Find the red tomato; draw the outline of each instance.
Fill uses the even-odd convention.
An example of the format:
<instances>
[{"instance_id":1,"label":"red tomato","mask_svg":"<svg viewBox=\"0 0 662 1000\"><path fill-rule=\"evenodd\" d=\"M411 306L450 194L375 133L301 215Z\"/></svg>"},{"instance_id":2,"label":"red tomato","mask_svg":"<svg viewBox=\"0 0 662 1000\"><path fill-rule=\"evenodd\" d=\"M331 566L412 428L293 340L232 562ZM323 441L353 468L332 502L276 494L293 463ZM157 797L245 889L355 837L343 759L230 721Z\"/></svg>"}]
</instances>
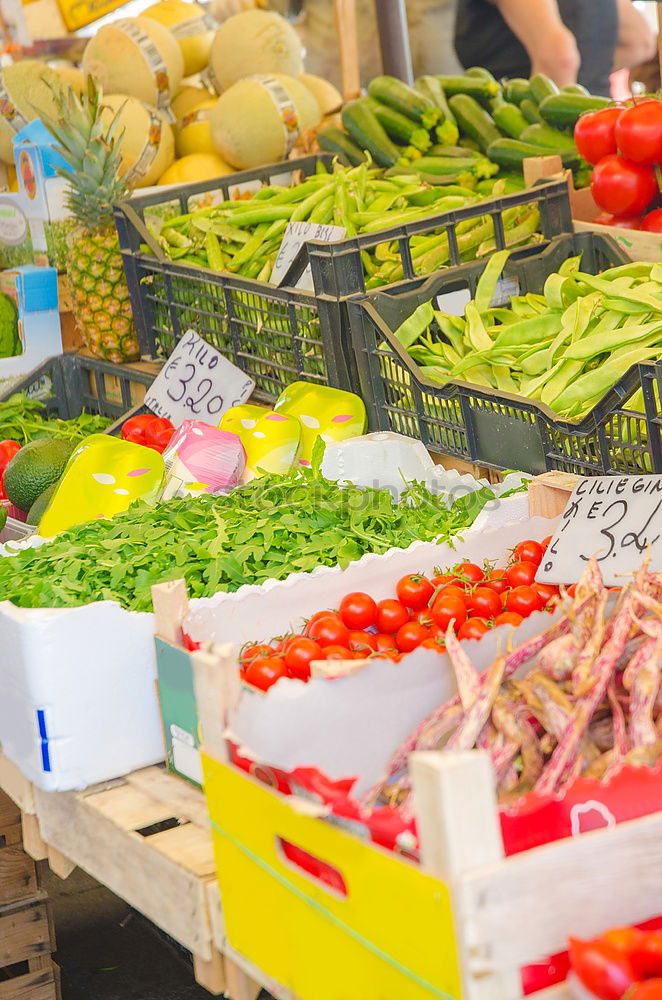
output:
<instances>
[{"instance_id":1,"label":"red tomato","mask_svg":"<svg viewBox=\"0 0 662 1000\"><path fill-rule=\"evenodd\" d=\"M391 635L383 633L379 633L374 636L376 651L388 651L386 650L398 651L394 637Z\"/></svg>"},{"instance_id":2,"label":"red tomato","mask_svg":"<svg viewBox=\"0 0 662 1000\"><path fill-rule=\"evenodd\" d=\"M325 658L327 660L350 660L354 658L354 653L347 647L340 644L332 644L324 648Z\"/></svg>"},{"instance_id":3,"label":"red tomato","mask_svg":"<svg viewBox=\"0 0 662 1000\"><path fill-rule=\"evenodd\" d=\"M409 621L409 613L403 604L396 600L390 599L386 599L378 602L377 607L376 625L380 632L391 634L395 634L402 625Z\"/></svg>"},{"instance_id":4,"label":"red tomato","mask_svg":"<svg viewBox=\"0 0 662 1000\"><path fill-rule=\"evenodd\" d=\"M0 442L0 471L4 471L11 460L21 449L21 445L17 442L10 439L6 439L1 441Z\"/></svg>"},{"instance_id":5,"label":"red tomato","mask_svg":"<svg viewBox=\"0 0 662 1000\"><path fill-rule=\"evenodd\" d=\"M157 417L153 417L151 421L144 426L144 443L148 446L152 447L156 449L160 449L161 443L168 434L172 437L174 430L172 423L165 418Z\"/></svg>"},{"instance_id":6,"label":"red tomato","mask_svg":"<svg viewBox=\"0 0 662 1000\"><path fill-rule=\"evenodd\" d=\"M508 590L508 584L505 575L505 570L501 569L495 569L490 572L489 576L485 581L484 586L492 590L500 596Z\"/></svg>"},{"instance_id":7,"label":"red tomato","mask_svg":"<svg viewBox=\"0 0 662 1000\"><path fill-rule=\"evenodd\" d=\"M471 617L491 618L499 614L502 608L500 596L492 589L486 586L478 586L470 593L465 597L465 605Z\"/></svg>"},{"instance_id":8,"label":"red tomato","mask_svg":"<svg viewBox=\"0 0 662 1000\"><path fill-rule=\"evenodd\" d=\"M606 155L616 153L617 149L615 130L616 123L622 112L623 108L606 108L600 111L587 113L581 116L575 125L574 134L575 143L580 154L588 163L595 165Z\"/></svg>"},{"instance_id":9,"label":"red tomato","mask_svg":"<svg viewBox=\"0 0 662 1000\"><path fill-rule=\"evenodd\" d=\"M348 649L353 652L361 652L368 656L373 651L377 651L377 646L376 635L372 633L358 630L350 630L349 635Z\"/></svg>"},{"instance_id":10,"label":"red tomato","mask_svg":"<svg viewBox=\"0 0 662 1000\"><path fill-rule=\"evenodd\" d=\"M646 981L634 984L626 995L627 1000L662 1000L662 978L651 978Z\"/></svg>"},{"instance_id":11,"label":"red tomato","mask_svg":"<svg viewBox=\"0 0 662 1000\"><path fill-rule=\"evenodd\" d=\"M445 653L446 649L445 644L437 638L433 637L429 637L421 643L421 648L425 648L432 649L439 653Z\"/></svg>"},{"instance_id":12,"label":"red tomato","mask_svg":"<svg viewBox=\"0 0 662 1000\"><path fill-rule=\"evenodd\" d=\"M469 562L461 562L454 569L458 584L465 586L475 584L484 580L484 571L476 564Z\"/></svg>"},{"instance_id":13,"label":"red tomato","mask_svg":"<svg viewBox=\"0 0 662 1000\"><path fill-rule=\"evenodd\" d=\"M641 224L641 230L649 232L662 233L662 209L655 209L647 214L644 218Z\"/></svg>"},{"instance_id":14,"label":"red tomato","mask_svg":"<svg viewBox=\"0 0 662 1000\"><path fill-rule=\"evenodd\" d=\"M630 960L613 946L599 940L593 941L584 941L574 938L569 938L570 959L573 970L584 986L601 1000L620 1000L631 985L635 982L636 976Z\"/></svg>"},{"instance_id":15,"label":"red tomato","mask_svg":"<svg viewBox=\"0 0 662 1000\"><path fill-rule=\"evenodd\" d=\"M340 603L339 612L341 619L348 629L356 629L363 630L375 624L377 605L373 598L362 592L352 592L344 597Z\"/></svg>"},{"instance_id":16,"label":"red tomato","mask_svg":"<svg viewBox=\"0 0 662 1000\"><path fill-rule=\"evenodd\" d=\"M536 563L525 561L521 561L515 563L506 570L506 578L510 587L531 586L534 582L538 567Z\"/></svg>"},{"instance_id":17,"label":"red tomato","mask_svg":"<svg viewBox=\"0 0 662 1000\"><path fill-rule=\"evenodd\" d=\"M424 576L417 574L408 574L400 579L396 586L396 593L399 601L407 607L416 610L421 610L427 606L434 593L435 588L431 582Z\"/></svg>"},{"instance_id":18,"label":"red tomato","mask_svg":"<svg viewBox=\"0 0 662 1000\"><path fill-rule=\"evenodd\" d=\"M305 637L298 637L289 641L284 656L285 664L291 676L298 679L307 680L310 676L310 662L317 660L325 659L324 652L319 644L313 640Z\"/></svg>"},{"instance_id":19,"label":"red tomato","mask_svg":"<svg viewBox=\"0 0 662 1000\"><path fill-rule=\"evenodd\" d=\"M466 595L466 590L462 587L455 584L448 584L442 588L437 596L437 598L442 596L455 597L464 602Z\"/></svg>"},{"instance_id":20,"label":"red tomato","mask_svg":"<svg viewBox=\"0 0 662 1000\"><path fill-rule=\"evenodd\" d=\"M337 614L331 613L316 619L306 627L306 636L318 642L320 646L325 647L329 645L337 645L346 646L349 640L349 631Z\"/></svg>"},{"instance_id":21,"label":"red tomato","mask_svg":"<svg viewBox=\"0 0 662 1000\"><path fill-rule=\"evenodd\" d=\"M614 947L619 951L629 954L637 947L641 945L647 936L645 932L637 928L628 926L613 928L606 932L600 935L598 940L605 942Z\"/></svg>"},{"instance_id":22,"label":"red tomato","mask_svg":"<svg viewBox=\"0 0 662 1000\"><path fill-rule=\"evenodd\" d=\"M654 165L662 163L662 104L655 100L646 100L637 103L623 111L618 118L615 128L615 137L619 151L627 159L637 164Z\"/></svg>"},{"instance_id":23,"label":"red tomato","mask_svg":"<svg viewBox=\"0 0 662 1000\"><path fill-rule=\"evenodd\" d=\"M507 611L527 617L535 611L541 610L543 605L540 597L530 586L519 586L511 590L506 599L506 609Z\"/></svg>"},{"instance_id":24,"label":"red tomato","mask_svg":"<svg viewBox=\"0 0 662 1000\"><path fill-rule=\"evenodd\" d=\"M662 931L651 931L647 932L637 931L638 937L635 941L630 934L630 948L620 950L626 950L634 966L638 977L645 978L658 977L662 976ZM615 941L609 942L619 947Z\"/></svg>"},{"instance_id":25,"label":"red tomato","mask_svg":"<svg viewBox=\"0 0 662 1000\"><path fill-rule=\"evenodd\" d=\"M284 658L272 656L270 657L257 657L250 662L246 669L246 681L253 686L262 690L266 690L282 677L287 675L287 669L283 659Z\"/></svg>"},{"instance_id":26,"label":"red tomato","mask_svg":"<svg viewBox=\"0 0 662 1000\"><path fill-rule=\"evenodd\" d=\"M542 544L534 540L525 540L517 545L513 551L514 561L525 561L532 562L539 566L544 553L544 548Z\"/></svg>"},{"instance_id":27,"label":"red tomato","mask_svg":"<svg viewBox=\"0 0 662 1000\"><path fill-rule=\"evenodd\" d=\"M597 224L616 227L633 230L638 230L642 228L642 219L641 215L623 216L616 216L603 212L592 221Z\"/></svg>"},{"instance_id":28,"label":"red tomato","mask_svg":"<svg viewBox=\"0 0 662 1000\"><path fill-rule=\"evenodd\" d=\"M155 415L151 413L145 413L143 414L138 414L126 420L122 426L121 431L122 438L126 440L137 441L138 437L142 439L146 426L153 421L157 419ZM135 435L130 437L129 435Z\"/></svg>"},{"instance_id":29,"label":"red tomato","mask_svg":"<svg viewBox=\"0 0 662 1000\"><path fill-rule=\"evenodd\" d=\"M501 612L495 619L495 626L508 625L516 627L523 621L523 617L519 614L507 611L505 612Z\"/></svg>"},{"instance_id":30,"label":"red tomato","mask_svg":"<svg viewBox=\"0 0 662 1000\"><path fill-rule=\"evenodd\" d=\"M415 622L408 622L399 628L396 634L395 639L397 647L400 652L409 652L417 648L429 635L427 628Z\"/></svg>"},{"instance_id":31,"label":"red tomato","mask_svg":"<svg viewBox=\"0 0 662 1000\"><path fill-rule=\"evenodd\" d=\"M431 609L427 608L424 610L414 612L412 620L416 622L429 630L429 629L433 624Z\"/></svg>"},{"instance_id":32,"label":"red tomato","mask_svg":"<svg viewBox=\"0 0 662 1000\"><path fill-rule=\"evenodd\" d=\"M532 589L537 593L543 602L543 606L547 606L560 596L560 592L558 587L554 585L544 584L534 582L532 585Z\"/></svg>"},{"instance_id":33,"label":"red tomato","mask_svg":"<svg viewBox=\"0 0 662 1000\"><path fill-rule=\"evenodd\" d=\"M591 180L591 191L596 202L604 211L619 216L640 214L644 212L658 192L658 187L655 173L652 167L630 162L617 155L607 155L594 168Z\"/></svg>"},{"instance_id":34,"label":"red tomato","mask_svg":"<svg viewBox=\"0 0 662 1000\"><path fill-rule=\"evenodd\" d=\"M441 574L437 573L431 580L433 586L436 588L445 586L454 582L455 577L451 574Z\"/></svg>"},{"instance_id":35,"label":"red tomato","mask_svg":"<svg viewBox=\"0 0 662 1000\"><path fill-rule=\"evenodd\" d=\"M451 622L454 621L456 630L464 623L467 617L466 607L464 601L454 596L448 596L441 594L434 603L432 609L433 618L436 624L445 632L448 628Z\"/></svg>"},{"instance_id":36,"label":"red tomato","mask_svg":"<svg viewBox=\"0 0 662 1000\"><path fill-rule=\"evenodd\" d=\"M308 629L313 623L322 618L329 617L329 616L334 617L339 621L341 621L340 616L338 612L328 609L314 613L307 621L305 630L306 634Z\"/></svg>"},{"instance_id":37,"label":"red tomato","mask_svg":"<svg viewBox=\"0 0 662 1000\"><path fill-rule=\"evenodd\" d=\"M258 657L266 657L270 656L274 653L274 649L271 645L265 644L255 644L249 646L241 652L240 657L242 664L246 664Z\"/></svg>"},{"instance_id":38,"label":"red tomato","mask_svg":"<svg viewBox=\"0 0 662 1000\"><path fill-rule=\"evenodd\" d=\"M469 639L478 640L490 629L487 623L483 618L477 617L472 617L463 623L459 629L457 635L460 640Z\"/></svg>"}]
</instances>

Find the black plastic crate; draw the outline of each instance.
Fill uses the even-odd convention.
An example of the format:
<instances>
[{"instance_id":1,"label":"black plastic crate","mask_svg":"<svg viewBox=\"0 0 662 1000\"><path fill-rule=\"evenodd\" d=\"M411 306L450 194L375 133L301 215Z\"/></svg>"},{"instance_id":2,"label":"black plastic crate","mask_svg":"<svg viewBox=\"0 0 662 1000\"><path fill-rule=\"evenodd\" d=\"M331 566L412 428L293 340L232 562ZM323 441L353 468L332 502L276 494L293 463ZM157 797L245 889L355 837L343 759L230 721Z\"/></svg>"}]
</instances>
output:
<instances>
[{"instance_id":1,"label":"black plastic crate","mask_svg":"<svg viewBox=\"0 0 662 1000\"><path fill-rule=\"evenodd\" d=\"M273 401L292 380L303 379L357 392L358 376L347 327L345 300L366 291L360 251L396 240L404 271L403 281L385 287L396 292L420 285L427 277L414 274L409 241L413 235L447 230L452 263L459 263L456 227L461 222L489 214L493 217L497 247L504 247L503 210L535 201L540 206L542 232L546 240L572 228L567 185L560 182L423 219L407 225L330 244L311 242L300 254L287 275L293 285L310 259L316 294L289 287L279 287L206 268L180 264L167 258L149 230L145 220L174 202L178 213L188 212L191 200L217 191L227 198L235 187L251 182L267 183L293 170L310 176L320 161L329 166L334 160L327 153L133 198L115 207L115 217L142 355L166 358L187 329L192 328L254 379L263 398ZM151 253L140 249L146 243Z\"/></svg>"},{"instance_id":2,"label":"black plastic crate","mask_svg":"<svg viewBox=\"0 0 662 1000\"><path fill-rule=\"evenodd\" d=\"M585 418L576 422L563 420L543 403L457 381L441 386L428 380L395 337L395 332L419 305L440 295L468 288L473 297L484 263L472 262L434 276L416 290L396 297L377 292L347 305L360 380L360 387L368 412L370 430L391 430L419 439L432 451L495 469L515 469L535 474L554 469L584 475L662 472L661 421L655 394L655 383L662 389L662 366L650 363L634 366ZM569 257L582 253L582 269L593 273L631 261L610 237L590 232L560 237L536 255L512 253L502 277L515 283L513 294L542 291L545 279ZM624 409L623 405L639 387L644 391L645 413Z\"/></svg>"}]
</instances>

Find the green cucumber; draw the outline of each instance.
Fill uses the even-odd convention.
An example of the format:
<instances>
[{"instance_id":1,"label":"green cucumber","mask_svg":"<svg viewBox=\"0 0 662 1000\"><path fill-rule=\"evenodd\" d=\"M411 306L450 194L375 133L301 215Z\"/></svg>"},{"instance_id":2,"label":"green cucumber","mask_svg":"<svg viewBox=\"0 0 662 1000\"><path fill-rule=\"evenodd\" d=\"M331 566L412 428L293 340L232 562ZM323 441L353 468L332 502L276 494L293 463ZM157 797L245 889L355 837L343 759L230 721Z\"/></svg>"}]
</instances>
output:
<instances>
[{"instance_id":1,"label":"green cucumber","mask_svg":"<svg viewBox=\"0 0 662 1000\"><path fill-rule=\"evenodd\" d=\"M540 105L540 113L548 124L563 127L574 127L581 114L588 111L598 110L610 106L611 102L609 98L588 95L561 93L545 98Z\"/></svg>"},{"instance_id":2,"label":"green cucumber","mask_svg":"<svg viewBox=\"0 0 662 1000\"><path fill-rule=\"evenodd\" d=\"M482 150L477 142L470 138L466 136L462 136L458 141L458 146L472 151L477 152L482 154Z\"/></svg>"},{"instance_id":3,"label":"green cucumber","mask_svg":"<svg viewBox=\"0 0 662 1000\"><path fill-rule=\"evenodd\" d=\"M427 129L431 128L441 119L441 110L430 100L412 87L393 77L383 75L375 78L370 83L368 89L369 96L394 109L404 115L423 125Z\"/></svg>"},{"instance_id":4,"label":"green cucumber","mask_svg":"<svg viewBox=\"0 0 662 1000\"><path fill-rule=\"evenodd\" d=\"M544 124L545 120L541 114L536 103L531 98L525 98L520 104L520 109L527 122L531 124Z\"/></svg>"},{"instance_id":5,"label":"green cucumber","mask_svg":"<svg viewBox=\"0 0 662 1000\"><path fill-rule=\"evenodd\" d=\"M419 125L416 121L375 99L369 97L364 99L390 138L395 142L411 145L423 153L429 149L432 143L428 130Z\"/></svg>"},{"instance_id":6,"label":"green cucumber","mask_svg":"<svg viewBox=\"0 0 662 1000\"><path fill-rule=\"evenodd\" d=\"M317 137L320 147L324 150L344 157L351 166L357 166L366 161L366 157L363 151L347 133L333 126L328 126L318 132Z\"/></svg>"},{"instance_id":7,"label":"green cucumber","mask_svg":"<svg viewBox=\"0 0 662 1000\"><path fill-rule=\"evenodd\" d=\"M456 125L454 116L448 104L447 99L440 82L438 78L432 75L423 75L414 82L414 89L433 103L442 111L444 119Z\"/></svg>"},{"instance_id":8,"label":"green cucumber","mask_svg":"<svg viewBox=\"0 0 662 1000\"><path fill-rule=\"evenodd\" d=\"M515 104L520 105L523 100L530 97L529 80L521 78L512 78L504 82L503 87L503 94L506 101Z\"/></svg>"},{"instance_id":9,"label":"green cucumber","mask_svg":"<svg viewBox=\"0 0 662 1000\"><path fill-rule=\"evenodd\" d=\"M577 83L575 84L566 85L560 88L561 93L578 94L584 96L591 96L589 90L585 87Z\"/></svg>"},{"instance_id":10,"label":"green cucumber","mask_svg":"<svg viewBox=\"0 0 662 1000\"><path fill-rule=\"evenodd\" d=\"M529 125L527 120L518 106L514 104L506 102L502 102L493 107L492 116L497 127L506 135L517 140Z\"/></svg>"},{"instance_id":11,"label":"green cucumber","mask_svg":"<svg viewBox=\"0 0 662 1000\"><path fill-rule=\"evenodd\" d=\"M472 97L466 94L458 94L450 98L449 104L458 122L460 129L476 142L481 150L485 152L490 143L501 137L494 121L484 108Z\"/></svg>"},{"instance_id":12,"label":"green cucumber","mask_svg":"<svg viewBox=\"0 0 662 1000\"><path fill-rule=\"evenodd\" d=\"M497 82L494 76L486 67L476 66L465 70L465 75L468 76L491 81Z\"/></svg>"},{"instance_id":13,"label":"green cucumber","mask_svg":"<svg viewBox=\"0 0 662 1000\"><path fill-rule=\"evenodd\" d=\"M556 96L559 92L559 88L549 77L544 74L538 73L531 77L529 84L532 98L539 104L546 98L550 96Z\"/></svg>"},{"instance_id":14,"label":"green cucumber","mask_svg":"<svg viewBox=\"0 0 662 1000\"><path fill-rule=\"evenodd\" d=\"M479 100L488 100L496 96L500 90L500 86L496 81L477 77L461 76L439 75L437 77L447 97L458 95L467 95Z\"/></svg>"},{"instance_id":15,"label":"green cucumber","mask_svg":"<svg viewBox=\"0 0 662 1000\"><path fill-rule=\"evenodd\" d=\"M350 102L343 108L341 117L343 124L352 137L363 149L368 150L377 164L384 167L391 167L397 162L400 156L400 152L390 139L364 97Z\"/></svg>"},{"instance_id":16,"label":"green cucumber","mask_svg":"<svg viewBox=\"0 0 662 1000\"><path fill-rule=\"evenodd\" d=\"M522 133L520 137L522 141L556 150L563 149L576 153L576 147L572 137L546 124L533 124L528 126Z\"/></svg>"},{"instance_id":17,"label":"green cucumber","mask_svg":"<svg viewBox=\"0 0 662 1000\"><path fill-rule=\"evenodd\" d=\"M429 151L428 155L438 157L458 157L462 158L471 157L475 159L484 155L478 150L473 150L463 146L451 146L435 145Z\"/></svg>"},{"instance_id":18,"label":"green cucumber","mask_svg":"<svg viewBox=\"0 0 662 1000\"><path fill-rule=\"evenodd\" d=\"M577 152L572 152L566 149L553 149L549 147L543 147L519 140L504 138L500 138L489 145L487 152L489 159L508 170L514 170L521 165L526 158L556 155L560 156L564 166L570 167L578 164L580 159Z\"/></svg>"}]
</instances>

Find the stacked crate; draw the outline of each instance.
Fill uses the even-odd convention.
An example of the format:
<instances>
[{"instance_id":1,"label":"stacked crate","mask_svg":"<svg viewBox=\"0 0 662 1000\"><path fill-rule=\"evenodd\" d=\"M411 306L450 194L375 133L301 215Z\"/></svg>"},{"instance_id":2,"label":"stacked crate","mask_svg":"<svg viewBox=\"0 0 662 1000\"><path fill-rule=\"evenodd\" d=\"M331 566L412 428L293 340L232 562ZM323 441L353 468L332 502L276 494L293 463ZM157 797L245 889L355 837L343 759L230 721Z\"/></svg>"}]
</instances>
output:
<instances>
[{"instance_id":1,"label":"stacked crate","mask_svg":"<svg viewBox=\"0 0 662 1000\"><path fill-rule=\"evenodd\" d=\"M20 809L0 790L0 1000L59 1000L59 988L57 968L50 957L55 945L46 892L39 890L36 865L32 858L23 850Z\"/></svg>"}]
</instances>

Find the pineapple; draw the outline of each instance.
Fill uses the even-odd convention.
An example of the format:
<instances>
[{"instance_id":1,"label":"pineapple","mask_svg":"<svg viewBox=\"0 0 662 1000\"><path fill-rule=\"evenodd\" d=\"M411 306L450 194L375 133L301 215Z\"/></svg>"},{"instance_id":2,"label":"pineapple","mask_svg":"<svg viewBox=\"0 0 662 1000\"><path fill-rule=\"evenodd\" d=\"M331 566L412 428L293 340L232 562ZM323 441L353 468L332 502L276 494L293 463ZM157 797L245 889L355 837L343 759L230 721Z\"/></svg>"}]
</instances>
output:
<instances>
[{"instance_id":1,"label":"pineapple","mask_svg":"<svg viewBox=\"0 0 662 1000\"><path fill-rule=\"evenodd\" d=\"M55 95L58 113L57 122L43 115L44 122L59 143L59 151L69 165L59 171L69 182L67 202L73 217L68 243L66 270L72 296L74 316L86 346L92 354L112 362L125 362L139 359L140 354L112 209L112 204L130 194L126 179L120 176L121 156L117 140L118 114L108 121L107 113L102 119L102 93L91 77L81 98L72 88L63 88L61 93Z\"/></svg>"}]
</instances>

